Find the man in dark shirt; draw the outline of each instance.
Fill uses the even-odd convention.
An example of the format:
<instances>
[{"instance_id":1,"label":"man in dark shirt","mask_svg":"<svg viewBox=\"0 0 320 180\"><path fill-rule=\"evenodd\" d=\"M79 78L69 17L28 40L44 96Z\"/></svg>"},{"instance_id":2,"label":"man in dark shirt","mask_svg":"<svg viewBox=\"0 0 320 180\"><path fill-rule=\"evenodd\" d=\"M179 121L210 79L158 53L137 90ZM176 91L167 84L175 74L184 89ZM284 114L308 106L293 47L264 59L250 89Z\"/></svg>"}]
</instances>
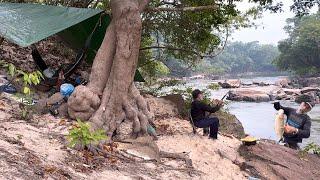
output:
<instances>
[{"instance_id":1,"label":"man in dark shirt","mask_svg":"<svg viewBox=\"0 0 320 180\"><path fill-rule=\"evenodd\" d=\"M192 92L193 100L193 101L191 105L191 115L195 126L200 128L204 128L209 127L210 129L209 137L213 139L217 139L218 130L219 124L219 119L215 117L206 117L204 112L208 112L213 113L217 111L223 106L223 102L221 101L217 102L217 106L213 107L202 102L203 98L203 93L199 90L197 89Z\"/></svg>"},{"instance_id":2,"label":"man in dark shirt","mask_svg":"<svg viewBox=\"0 0 320 180\"><path fill-rule=\"evenodd\" d=\"M285 145L293 149L299 149L299 147L298 143L301 143L303 138L309 138L310 136L311 119L310 118L307 114L313 108L314 104L310 102L303 102L301 103L299 108L297 109L286 107L281 106L279 102L275 102L277 103L274 103L274 107L276 110L283 109L285 114L287 118L286 124L284 128L284 139Z\"/></svg>"}]
</instances>

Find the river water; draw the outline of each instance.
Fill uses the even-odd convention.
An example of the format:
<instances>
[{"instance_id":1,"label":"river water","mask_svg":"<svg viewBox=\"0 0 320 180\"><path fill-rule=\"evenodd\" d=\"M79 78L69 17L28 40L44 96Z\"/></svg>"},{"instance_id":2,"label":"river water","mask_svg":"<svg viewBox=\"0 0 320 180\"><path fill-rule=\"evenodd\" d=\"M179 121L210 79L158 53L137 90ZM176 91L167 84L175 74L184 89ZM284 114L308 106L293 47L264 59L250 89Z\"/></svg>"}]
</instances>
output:
<instances>
[{"instance_id":1,"label":"river water","mask_svg":"<svg viewBox=\"0 0 320 180\"><path fill-rule=\"evenodd\" d=\"M263 138L275 140L278 140L275 133L274 128L274 123L276 111L271 103L272 102L263 102L259 103L251 102L235 102L229 101L225 107L240 120L244 128L246 133L254 136L259 138ZM316 105L309 114L312 120L311 133L310 138L303 140L302 146L306 145L307 143L314 142L320 145L320 105ZM253 81L258 82L263 82L273 84L278 80L284 77L257 77L253 78L240 79L245 83L249 83ZM206 80L191 80L186 83L186 85L195 88L206 89L206 86L216 81ZM214 91L210 90L211 98L215 98L220 99L230 90L227 89L219 89L221 90ZM297 103L289 101L281 101L282 105L291 107L295 108L299 106Z\"/></svg>"}]
</instances>

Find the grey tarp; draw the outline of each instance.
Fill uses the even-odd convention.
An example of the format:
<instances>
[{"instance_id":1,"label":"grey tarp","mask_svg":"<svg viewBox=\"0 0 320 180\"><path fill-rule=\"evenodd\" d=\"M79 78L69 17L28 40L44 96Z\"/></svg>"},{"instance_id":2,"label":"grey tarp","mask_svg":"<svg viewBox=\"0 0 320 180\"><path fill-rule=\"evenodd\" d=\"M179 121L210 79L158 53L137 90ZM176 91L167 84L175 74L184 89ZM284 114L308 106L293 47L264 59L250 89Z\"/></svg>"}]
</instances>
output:
<instances>
[{"instance_id":1,"label":"grey tarp","mask_svg":"<svg viewBox=\"0 0 320 180\"><path fill-rule=\"evenodd\" d=\"M36 4L7 3L6 3L0 3L0 36L1 36L10 41L23 47L28 46L41 40L64 30L89 18L94 16L102 12L102 10L94 9L88 9L68 7L56 6L51 6Z\"/></svg>"}]
</instances>

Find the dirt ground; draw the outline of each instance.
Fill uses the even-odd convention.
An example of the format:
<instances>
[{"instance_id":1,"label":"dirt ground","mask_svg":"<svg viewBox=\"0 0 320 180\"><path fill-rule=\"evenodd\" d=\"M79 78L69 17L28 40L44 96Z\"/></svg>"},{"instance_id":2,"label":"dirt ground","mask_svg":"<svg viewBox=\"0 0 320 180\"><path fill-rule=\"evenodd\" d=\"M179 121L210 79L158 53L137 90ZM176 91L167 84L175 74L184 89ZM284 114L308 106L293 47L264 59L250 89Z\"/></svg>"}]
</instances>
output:
<instances>
[{"instance_id":1,"label":"dirt ground","mask_svg":"<svg viewBox=\"0 0 320 180\"><path fill-rule=\"evenodd\" d=\"M218 140L212 140L202 136L201 129L195 136L188 121L181 118L176 107L165 100L151 97L146 98L150 106L151 111L156 115L155 124L157 128L158 140L152 141L147 138L140 138L136 140L130 140L131 122L126 122L121 125L120 136L120 142L115 142L104 146L102 151L94 154L90 151L69 148L67 137L69 130L75 122L69 119L56 117L48 114L34 116L28 120L23 119L21 115L20 104L9 95L2 92L0 96L0 179L25 179L29 180L44 179L103 179L107 180L119 179L123 180L130 179L164 179L168 180L185 179L202 179L206 180L219 179L246 179L250 176L258 177L262 179L297 179L297 172L302 171L304 177L313 177L309 179L320 179L318 171L320 162L320 158L313 155L306 157L307 161L302 161L297 155L297 151L289 150L280 145L261 143L255 146L244 148L239 139L232 136L241 137L243 134L243 127L240 132L234 133L242 125L234 121L226 121L235 117L230 115L221 118L226 128L220 128L223 133L219 134ZM67 50L62 52L64 46L54 39L41 42L37 44L39 51L50 66L57 68L62 64L72 62L74 53ZM35 69L30 56L30 48L21 48L5 41L0 50L0 58L12 63L22 70L31 71ZM270 91L274 88L270 86L271 90L265 87L264 91ZM285 157L290 161L284 161L280 158ZM304 168L312 169L304 172Z\"/></svg>"},{"instance_id":2,"label":"dirt ground","mask_svg":"<svg viewBox=\"0 0 320 180\"><path fill-rule=\"evenodd\" d=\"M111 144L111 150L107 156L103 154L94 155L86 151L79 151L69 148L67 138L68 130L74 122L68 119L55 117L49 114L41 115L35 115L31 120L24 120L21 116L20 104L2 92L0 100L0 179L231 179L245 179L248 175L239 169L235 161L243 161L236 155L240 142L236 138L220 136L218 140L212 141L200 135L193 135L189 122L180 118L176 109L169 102L151 97L147 98L152 110L156 116L156 123L159 140L155 141L157 147L154 153L158 160L146 160L140 157L151 156L149 152L136 158L132 153L134 149L128 149L125 143L116 142L116 148ZM62 64L73 62L75 53L61 43L58 38L54 37L35 44L39 51L50 67L58 68ZM27 71L34 71L35 67L31 55L31 49L17 46L4 40L0 50L0 58L8 62L15 64L17 68ZM161 157L161 152L182 154L193 162L192 166L183 159L166 157ZM124 138L130 137L131 123L123 123L122 132ZM222 172L227 169L227 173Z\"/></svg>"},{"instance_id":3,"label":"dirt ground","mask_svg":"<svg viewBox=\"0 0 320 180\"><path fill-rule=\"evenodd\" d=\"M110 153L115 156L105 157L88 155L87 152L77 151L69 148L67 139L68 129L72 126L73 122L66 119L54 117L48 114L34 116L33 120L25 121L19 117L18 103L7 98L2 93L0 103L0 179L113 179L245 179L249 176L235 164L245 161L238 154L237 150L240 145L240 141L235 138L222 136L220 135L218 140L214 141L202 136L201 133L194 135L188 121L180 119L176 117L169 117L157 120L156 124L160 133L159 140L156 141L160 151L183 154L192 160L194 169L189 169L183 160L171 158L162 158L157 162L131 158L129 162L124 158L117 158L117 154L121 152L120 148L116 148ZM117 143L119 147L123 143Z\"/></svg>"},{"instance_id":4,"label":"dirt ground","mask_svg":"<svg viewBox=\"0 0 320 180\"><path fill-rule=\"evenodd\" d=\"M217 179L247 179L251 176L263 179L297 179L297 177L310 177L310 179L319 179L320 175L318 171L320 162L320 158L309 154L301 160L298 152L270 142L260 141L257 145L248 147L241 145L241 141L229 134L221 133L216 141L202 135L200 128L197 134L193 134L191 126L188 121L179 118L176 111L164 111L161 107L175 109L171 104L163 105L168 102L159 101L155 98L147 97L152 112L156 112L156 118L155 123L157 128L158 140L154 141L149 138L128 139L131 130L129 121L122 128L120 141L109 144L103 147L104 151L94 154L90 151L73 149L68 147L68 141L66 137L69 129L73 126L74 121L49 115L36 115L30 120L21 119L21 113L18 102L12 99L7 94L1 93L0 100L0 179L125 179L202 179L206 180ZM284 156L287 161L282 161Z\"/></svg>"}]
</instances>

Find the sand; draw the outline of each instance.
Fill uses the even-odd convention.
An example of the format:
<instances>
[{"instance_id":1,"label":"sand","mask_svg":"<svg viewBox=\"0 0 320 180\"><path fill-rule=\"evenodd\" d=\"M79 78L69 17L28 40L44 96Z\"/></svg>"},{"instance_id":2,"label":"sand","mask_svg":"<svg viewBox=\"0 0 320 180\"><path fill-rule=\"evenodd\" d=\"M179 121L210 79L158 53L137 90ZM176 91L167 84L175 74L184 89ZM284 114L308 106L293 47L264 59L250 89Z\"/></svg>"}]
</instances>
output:
<instances>
[{"instance_id":1,"label":"sand","mask_svg":"<svg viewBox=\"0 0 320 180\"><path fill-rule=\"evenodd\" d=\"M56 118L50 115L35 116L31 121L26 121L17 117L17 105L13 102L1 96L0 105L0 179L48 179L52 178L65 179L154 179L241 179L247 179L247 174L236 165L243 161L237 151L240 144L239 140L235 138L220 136L218 140L214 141L200 135L193 135L191 126L188 121L175 117L168 117L167 114L155 120L161 134L156 142L160 151L179 153L186 152L192 160L194 168L200 173L191 175L186 171L179 170L185 166L184 161L164 158L159 159L162 165L153 162L137 163L129 163L118 160L115 164L105 163L98 169L70 157L77 155L77 151L68 148L65 136L73 122L62 118ZM175 167L176 169L169 170L165 168L166 166ZM86 171L79 171L82 169L86 169ZM169 116L174 116L174 114L170 114Z\"/></svg>"}]
</instances>

